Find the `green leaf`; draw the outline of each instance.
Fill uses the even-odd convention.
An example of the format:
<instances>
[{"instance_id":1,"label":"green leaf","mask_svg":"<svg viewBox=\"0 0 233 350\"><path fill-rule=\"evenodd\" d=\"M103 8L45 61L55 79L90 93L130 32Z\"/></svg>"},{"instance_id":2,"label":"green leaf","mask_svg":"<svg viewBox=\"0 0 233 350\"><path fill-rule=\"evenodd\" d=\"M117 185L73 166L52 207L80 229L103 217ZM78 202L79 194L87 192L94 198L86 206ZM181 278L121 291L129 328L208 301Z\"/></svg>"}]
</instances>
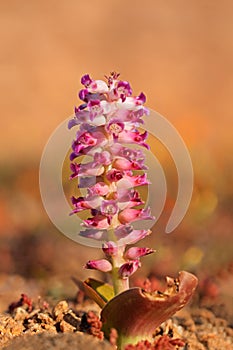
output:
<instances>
[{"instance_id":1,"label":"green leaf","mask_svg":"<svg viewBox=\"0 0 233 350\"><path fill-rule=\"evenodd\" d=\"M112 286L104 282L91 278L89 278L83 282L84 281L77 280L76 278L72 278L75 283L87 296L93 300L102 308L106 305L107 302L111 300L114 296L114 291Z\"/></svg>"}]
</instances>

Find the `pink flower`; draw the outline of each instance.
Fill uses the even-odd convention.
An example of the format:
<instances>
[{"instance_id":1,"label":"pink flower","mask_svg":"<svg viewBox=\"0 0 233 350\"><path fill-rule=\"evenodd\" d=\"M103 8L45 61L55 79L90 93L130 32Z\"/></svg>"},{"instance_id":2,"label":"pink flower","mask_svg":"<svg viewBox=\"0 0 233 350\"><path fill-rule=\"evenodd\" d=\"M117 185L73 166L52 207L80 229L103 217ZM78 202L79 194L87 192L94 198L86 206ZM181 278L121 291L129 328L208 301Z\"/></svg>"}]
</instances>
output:
<instances>
[{"instance_id":1,"label":"pink flower","mask_svg":"<svg viewBox=\"0 0 233 350\"><path fill-rule=\"evenodd\" d=\"M123 178L124 173L123 172L116 169L112 169L110 170L106 173L106 177L109 182L116 182Z\"/></svg>"},{"instance_id":2,"label":"pink flower","mask_svg":"<svg viewBox=\"0 0 233 350\"><path fill-rule=\"evenodd\" d=\"M149 146L144 142L148 135L147 131L143 132L145 133L140 134L139 131L134 131L136 132L124 130L119 134L118 138L118 142L127 143L134 143L149 149Z\"/></svg>"},{"instance_id":3,"label":"pink flower","mask_svg":"<svg viewBox=\"0 0 233 350\"><path fill-rule=\"evenodd\" d=\"M93 137L93 135L88 132L79 132L78 134L77 132L77 137L75 141L73 143L72 147L75 153L78 154L84 149L88 147L95 146L97 143L97 139Z\"/></svg>"},{"instance_id":4,"label":"pink flower","mask_svg":"<svg viewBox=\"0 0 233 350\"><path fill-rule=\"evenodd\" d=\"M89 117L89 112L85 111L81 111L75 107L75 114L74 119L73 117L70 121L69 119L68 125L68 129L70 129L75 126L87 121Z\"/></svg>"},{"instance_id":5,"label":"pink flower","mask_svg":"<svg viewBox=\"0 0 233 350\"><path fill-rule=\"evenodd\" d=\"M96 194L92 195L93 194L89 193L88 194L85 198L85 200L86 202L89 207L89 208L96 209L100 207L103 201L103 198L100 196Z\"/></svg>"},{"instance_id":6,"label":"pink flower","mask_svg":"<svg viewBox=\"0 0 233 350\"><path fill-rule=\"evenodd\" d=\"M137 259L141 257L155 252L156 251L150 248L135 247L131 247L125 252L124 257L126 259Z\"/></svg>"},{"instance_id":7,"label":"pink flower","mask_svg":"<svg viewBox=\"0 0 233 350\"><path fill-rule=\"evenodd\" d=\"M120 146L122 147L119 150L119 156L123 157L129 160L134 161L145 160L145 156L142 151L143 150L129 148Z\"/></svg>"},{"instance_id":8,"label":"pink flower","mask_svg":"<svg viewBox=\"0 0 233 350\"><path fill-rule=\"evenodd\" d=\"M70 156L71 161L77 157L81 155L86 154L95 146L99 146L104 145L107 141L105 135L95 127L93 129L89 131L85 130L80 130L77 134L76 139L73 141L72 146L73 151Z\"/></svg>"},{"instance_id":9,"label":"pink flower","mask_svg":"<svg viewBox=\"0 0 233 350\"><path fill-rule=\"evenodd\" d=\"M86 87L87 87L91 84L93 80L90 78L89 74L86 74L82 76L81 80L81 84L82 84Z\"/></svg>"},{"instance_id":10,"label":"pink flower","mask_svg":"<svg viewBox=\"0 0 233 350\"><path fill-rule=\"evenodd\" d=\"M92 93L99 93L101 94L109 92L107 91L109 90L107 85L104 81L100 80L92 80L88 87L87 87L89 92Z\"/></svg>"},{"instance_id":11,"label":"pink flower","mask_svg":"<svg viewBox=\"0 0 233 350\"><path fill-rule=\"evenodd\" d=\"M123 224L130 223L139 220L144 220L153 219L155 218L150 215L150 209L129 209L127 208L120 212L118 216L119 221Z\"/></svg>"},{"instance_id":12,"label":"pink flower","mask_svg":"<svg viewBox=\"0 0 233 350\"><path fill-rule=\"evenodd\" d=\"M118 99L116 104L119 109L126 109L130 111L137 111L141 109L143 104L146 100L146 98L144 94L142 93L140 93L140 95L136 97L127 96L123 96L123 99Z\"/></svg>"},{"instance_id":13,"label":"pink flower","mask_svg":"<svg viewBox=\"0 0 233 350\"><path fill-rule=\"evenodd\" d=\"M89 260L84 267L87 269L93 269L98 270L104 272L108 272L112 270L112 266L110 262L108 260L104 259L99 259L101 260Z\"/></svg>"},{"instance_id":14,"label":"pink flower","mask_svg":"<svg viewBox=\"0 0 233 350\"><path fill-rule=\"evenodd\" d=\"M83 164L71 163L70 167L73 172L73 174L71 174L70 179L72 179L78 176L89 176L87 175L93 176L97 176L101 175L104 171L104 167L100 165L97 166L95 162L88 162L90 163Z\"/></svg>"},{"instance_id":15,"label":"pink flower","mask_svg":"<svg viewBox=\"0 0 233 350\"><path fill-rule=\"evenodd\" d=\"M129 189L131 190L123 189L125 190L119 190L118 193L118 206L120 210L122 210L128 208L129 208L143 204L145 203L142 201L138 192L134 190Z\"/></svg>"},{"instance_id":16,"label":"pink flower","mask_svg":"<svg viewBox=\"0 0 233 350\"><path fill-rule=\"evenodd\" d=\"M96 152L94 155L94 161L98 164L107 165L111 164L112 159L111 154L107 151L104 151L100 152Z\"/></svg>"},{"instance_id":17,"label":"pink flower","mask_svg":"<svg viewBox=\"0 0 233 350\"><path fill-rule=\"evenodd\" d=\"M72 211L70 215L73 214L77 213L86 209L90 209L90 208L87 203L84 199L84 197L77 197L79 198L72 197L71 200L73 205L75 209Z\"/></svg>"},{"instance_id":18,"label":"pink flower","mask_svg":"<svg viewBox=\"0 0 233 350\"><path fill-rule=\"evenodd\" d=\"M113 163L113 167L120 170L138 170L147 169L147 167L143 165L143 160L137 162L128 160L124 158L116 158Z\"/></svg>"},{"instance_id":19,"label":"pink flower","mask_svg":"<svg viewBox=\"0 0 233 350\"><path fill-rule=\"evenodd\" d=\"M138 260L135 260L128 262L122 265L119 269L119 274L123 279L127 278L133 274L133 273L137 271L137 270L141 265L140 261Z\"/></svg>"},{"instance_id":20,"label":"pink flower","mask_svg":"<svg viewBox=\"0 0 233 350\"><path fill-rule=\"evenodd\" d=\"M136 97L137 103L140 105L145 103L146 101L146 97L144 93L142 91L139 96Z\"/></svg>"},{"instance_id":21,"label":"pink flower","mask_svg":"<svg viewBox=\"0 0 233 350\"><path fill-rule=\"evenodd\" d=\"M108 194L109 190L109 186L107 185L103 182L99 182L97 183L93 186L90 188L89 189L89 193L93 194L92 195L96 194L100 196L104 196Z\"/></svg>"},{"instance_id":22,"label":"pink flower","mask_svg":"<svg viewBox=\"0 0 233 350\"><path fill-rule=\"evenodd\" d=\"M102 115L103 111L103 109L102 109L100 104L100 100L90 100L87 105L88 108L90 113L90 120L93 121L93 119L97 116Z\"/></svg>"},{"instance_id":23,"label":"pink flower","mask_svg":"<svg viewBox=\"0 0 233 350\"><path fill-rule=\"evenodd\" d=\"M120 93L120 95L129 96L132 95L132 90L129 83L126 81L119 81L116 88L118 93ZM122 100L122 97L120 96L121 98Z\"/></svg>"},{"instance_id":24,"label":"pink flower","mask_svg":"<svg viewBox=\"0 0 233 350\"><path fill-rule=\"evenodd\" d=\"M102 249L106 256L109 257L116 256L118 252L118 249L116 243L112 241L107 241L109 242L104 243L102 247Z\"/></svg>"},{"instance_id":25,"label":"pink flower","mask_svg":"<svg viewBox=\"0 0 233 350\"><path fill-rule=\"evenodd\" d=\"M77 198L73 197L71 198L74 209L71 213L72 214L77 213L84 210L89 209L95 209L101 206L102 200L100 196L96 195L89 195L84 198L85 197L79 197Z\"/></svg>"},{"instance_id":26,"label":"pink flower","mask_svg":"<svg viewBox=\"0 0 233 350\"><path fill-rule=\"evenodd\" d=\"M113 135L114 139L118 139L119 134L124 130L124 123L118 119L113 119L107 124L106 129L109 133Z\"/></svg>"},{"instance_id":27,"label":"pink flower","mask_svg":"<svg viewBox=\"0 0 233 350\"><path fill-rule=\"evenodd\" d=\"M75 114L74 118L70 120L68 124L68 128L71 129L73 126L78 125L84 123L89 123L90 125L97 126L105 125L106 123L106 119L104 115L103 114L94 112L94 108L93 107L93 111L89 109L90 110L84 110L82 109L87 107L86 103L85 105L82 105L77 108L75 106ZM88 99L89 98L89 94L82 98L84 98Z\"/></svg>"},{"instance_id":28,"label":"pink flower","mask_svg":"<svg viewBox=\"0 0 233 350\"><path fill-rule=\"evenodd\" d=\"M142 175L139 175L131 176L127 174L123 176L122 177L116 184L118 189L125 189L139 186L146 185L150 184L150 183L147 179L147 175L146 173Z\"/></svg>"},{"instance_id":29,"label":"pink flower","mask_svg":"<svg viewBox=\"0 0 233 350\"><path fill-rule=\"evenodd\" d=\"M99 241L99 240L104 241L102 240L107 240L108 232L106 229L92 228L88 228L84 230L79 232L79 234L80 236L92 239Z\"/></svg>"},{"instance_id":30,"label":"pink flower","mask_svg":"<svg viewBox=\"0 0 233 350\"><path fill-rule=\"evenodd\" d=\"M102 214L111 217L117 213L118 212L118 208L117 203L115 200L103 200L101 204L101 209L100 207L101 213Z\"/></svg>"},{"instance_id":31,"label":"pink flower","mask_svg":"<svg viewBox=\"0 0 233 350\"><path fill-rule=\"evenodd\" d=\"M114 232L114 233L117 238L117 240L118 240L127 236L133 231L133 226L127 224L125 225L119 224L121 225L117 226Z\"/></svg>"},{"instance_id":32,"label":"pink flower","mask_svg":"<svg viewBox=\"0 0 233 350\"><path fill-rule=\"evenodd\" d=\"M109 227L109 222L107 217L103 215L98 214L93 217L85 220L83 220L84 226L92 228L90 227L101 229L108 229Z\"/></svg>"},{"instance_id":33,"label":"pink flower","mask_svg":"<svg viewBox=\"0 0 233 350\"><path fill-rule=\"evenodd\" d=\"M129 234L124 236L125 235L119 235L118 242L119 245L132 244L134 244L143 239L147 236L151 234L151 231L149 230L132 230Z\"/></svg>"},{"instance_id":34,"label":"pink flower","mask_svg":"<svg viewBox=\"0 0 233 350\"><path fill-rule=\"evenodd\" d=\"M81 100L85 102L88 102L88 100L90 96L90 95L87 89L84 89L80 90L80 91L78 95Z\"/></svg>"},{"instance_id":35,"label":"pink flower","mask_svg":"<svg viewBox=\"0 0 233 350\"><path fill-rule=\"evenodd\" d=\"M126 224L124 225L120 225L116 228L114 233L117 239L119 245L129 244L133 244L138 242L138 241L143 239L147 236L151 234L151 231L149 230L135 230L134 231L133 226Z\"/></svg>"},{"instance_id":36,"label":"pink flower","mask_svg":"<svg viewBox=\"0 0 233 350\"><path fill-rule=\"evenodd\" d=\"M78 176L80 168L80 164L75 163L71 163L70 166L71 171L74 172L70 175L70 179L76 178Z\"/></svg>"}]
</instances>

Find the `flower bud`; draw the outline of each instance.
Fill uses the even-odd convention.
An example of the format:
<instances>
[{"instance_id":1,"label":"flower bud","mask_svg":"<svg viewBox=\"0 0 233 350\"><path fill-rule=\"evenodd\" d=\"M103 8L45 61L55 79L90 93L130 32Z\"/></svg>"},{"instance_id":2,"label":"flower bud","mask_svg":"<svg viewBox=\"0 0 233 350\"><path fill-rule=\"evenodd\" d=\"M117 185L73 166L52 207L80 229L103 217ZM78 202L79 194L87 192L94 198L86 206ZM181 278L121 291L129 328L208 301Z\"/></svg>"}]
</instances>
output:
<instances>
[{"instance_id":1,"label":"flower bud","mask_svg":"<svg viewBox=\"0 0 233 350\"><path fill-rule=\"evenodd\" d=\"M123 279L127 278L133 274L141 265L140 261L138 260L134 260L129 262L128 262L122 265L119 270L119 274Z\"/></svg>"},{"instance_id":2,"label":"flower bud","mask_svg":"<svg viewBox=\"0 0 233 350\"><path fill-rule=\"evenodd\" d=\"M108 272L112 270L112 266L110 262L108 260L104 259L99 259L101 260L89 260L84 267L84 268L89 269L93 269L98 270L104 272Z\"/></svg>"},{"instance_id":3,"label":"flower bud","mask_svg":"<svg viewBox=\"0 0 233 350\"><path fill-rule=\"evenodd\" d=\"M87 87L91 84L93 80L90 78L89 74L86 74L82 76L81 80L81 84L82 84L86 87Z\"/></svg>"},{"instance_id":4,"label":"flower bud","mask_svg":"<svg viewBox=\"0 0 233 350\"><path fill-rule=\"evenodd\" d=\"M155 218L150 215L150 210L149 208L145 209L134 209L129 208L122 210L119 215L119 221L123 224L130 223L134 221L141 220L152 220Z\"/></svg>"},{"instance_id":5,"label":"flower bud","mask_svg":"<svg viewBox=\"0 0 233 350\"><path fill-rule=\"evenodd\" d=\"M151 254L155 252L156 251L150 248L140 247L131 247L126 251L124 255L125 259L137 259L143 256Z\"/></svg>"},{"instance_id":6,"label":"flower bud","mask_svg":"<svg viewBox=\"0 0 233 350\"><path fill-rule=\"evenodd\" d=\"M108 241L110 242L107 242L102 245L102 249L105 254L107 257L116 256L118 251L118 249L116 243L112 241Z\"/></svg>"}]
</instances>

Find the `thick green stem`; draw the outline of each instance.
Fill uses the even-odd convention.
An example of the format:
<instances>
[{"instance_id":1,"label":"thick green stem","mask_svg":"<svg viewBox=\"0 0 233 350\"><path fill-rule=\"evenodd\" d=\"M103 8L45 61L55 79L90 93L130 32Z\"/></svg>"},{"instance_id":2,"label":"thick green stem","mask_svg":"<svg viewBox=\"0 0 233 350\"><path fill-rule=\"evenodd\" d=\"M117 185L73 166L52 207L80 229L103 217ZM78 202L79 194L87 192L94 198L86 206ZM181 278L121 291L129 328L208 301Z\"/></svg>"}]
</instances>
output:
<instances>
[{"instance_id":1,"label":"thick green stem","mask_svg":"<svg viewBox=\"0 0 233 350\"><path fill-rule=\"evenodd\" d=\"M123 256L125 248L125 246L121 246L123 247L119 247L118 250L117 256L112 257L112 263L113 267L112 272L112 279L115 296L122 292L128 289L129 289L129 278L122 278L119 274L119 269L122 264L125 263Z\"/></svg>"},{"instance_id":2,"label":"thick green stem","mask_svg":"<svg viewBox=\"0 0 233 350\"><path fill-rule=\"evenodd\" d=\"M119 276L118 272L118 268L114 268L112 272L112 279L114 291L115 295L117 295L126 290L129 289L129 280L128 278L124 278L124 279Z\"/></svg>"}]
</instances>

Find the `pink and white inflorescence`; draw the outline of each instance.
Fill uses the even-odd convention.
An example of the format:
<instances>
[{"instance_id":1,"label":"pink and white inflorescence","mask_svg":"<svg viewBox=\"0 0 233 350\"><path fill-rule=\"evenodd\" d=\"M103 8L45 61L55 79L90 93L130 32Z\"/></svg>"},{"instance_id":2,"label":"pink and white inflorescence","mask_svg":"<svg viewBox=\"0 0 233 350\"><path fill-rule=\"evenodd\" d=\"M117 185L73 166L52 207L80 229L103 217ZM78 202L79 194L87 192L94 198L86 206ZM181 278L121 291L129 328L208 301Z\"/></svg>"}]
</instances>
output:
<instances>
[{"instance_id":1,"label":"pink and white inflorescence","mask_svg":"<svg viewBox=\"0 0 233 350\"><path fill-rule=\"evenodd\" d=\"M127 244L134 244L148 235L151 230L135 230L130 223L139 220L153 219L150 212L150 208L142 208L144 204L136 187L150 184L146 175L145 155L141 149L150 147L146 144L147 132L140 133L138 129L143 123L142 117L149 114L149 110L143 106L146 100L145 94L141 93L137 97L132 96L132 90L130 84L126 81L119 80L119 74L111 73L106 82L101 80L94 80L87 74L80 79L84 87L79 93L79 97L83 102L75 111L75 117L69 121L68 128L78 126L76 137L72 144L72 152L70 156L72 173L70 179L78 178L78 187L87 188L87 194L83 197L72 197L73 210L71 214L75 214L85 210L90 210L90 217L83 221L84 230L79 235L89 238L104 241L103 249L106 259L88 261L86 268L108 272L117 267L120 278L128 278L140 265L139 258L153 252L151 248L132 247L125 251ZM91 156L91 161L87 163L78 162L78 157L84 155Z\"/></svg>"}]
</instances>

